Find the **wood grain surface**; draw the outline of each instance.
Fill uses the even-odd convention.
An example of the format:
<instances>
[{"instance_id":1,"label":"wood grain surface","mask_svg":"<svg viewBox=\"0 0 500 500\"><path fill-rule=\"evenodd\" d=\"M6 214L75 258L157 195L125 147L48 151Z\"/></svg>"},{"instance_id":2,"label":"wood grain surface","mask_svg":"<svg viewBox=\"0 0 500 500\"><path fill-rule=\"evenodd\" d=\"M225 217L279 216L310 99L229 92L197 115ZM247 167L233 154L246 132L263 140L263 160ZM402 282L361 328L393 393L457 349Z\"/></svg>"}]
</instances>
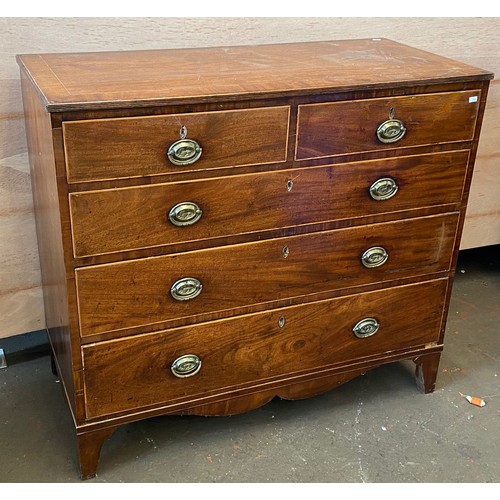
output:
<instances>
[{"instance_id":1,"label":"wood grain surface","mask_svg":"<svg viewBox=\"0 0 500 500\"><path fill-rule=\"evenodd\" d=\"M146 186L72 193L70 199L74 253L78 257L194 241L334 220L374 215L460 202L469 151L451 152L340 164L331 166L301 168L283 171L231 176L229 183L226 177L189 182L169 183ZM171 208L183 202L194 202L202 211L201 219L191 226L178 227L171 223L167 216ZM388 200L377 201L369 196L370 186L380 178L392 178L398 186L397 194Z\"/></svg>"},{"instance_id":2,"label":"wood grain surface","mask_svg":"<svg viewBox=\"0 0 500 500\"><path fill-rule=\"evenodd\" d=\"M45 322L42 291L38 252L36 244L36 232L33 214L33 202L27 153L20 153L0 160L0 254L1 258L0 273L0 337L42 329L45 327Z\"/></svg>"},{"instance_id":3,"label":"wood grain surface","mask_svg":"<svg viewBox=\"0 0 500 500\"><path fill-rule=\"evenodd\" d=\"M49 111L63 111L72 109L146 106L183 101L199 102L205 100L217 102L235 96L257 97L262 94L272 98L281 95L304 95L316 89L346 91L375 87L379 88L418 83L422 81L433 83L488 79L492 76L486 71L427 52L419 51L380 37L354 40L339 40L309 43L281 44L269 44L246 46L191 48L172 51L131 51L88 53L21 55L19 60L29 73L36 74L37 85Z\"/></svg>"},{"instance_id":4,"label":"wood grain surface","mask_svg":"<svg viewBox=\"0 0 500 500\"><path fill-rule=\"evenodd\" d=\"M113 51L237 45L359 38L385 37L500 74L500 20L495 18L194 18L0 18L3 55L0 64L0 223L0 338L44 327L43 308L37 246L32 206L19 73L14 55L26 53ZM500 82L496 78L491 84L461 247L468 248L500 243L500 185L497 181L497 166L500 159Z\"/></svg>"},{"instance_id":5,"label":"wood grain surface","mask_svg":"<svg viewBox=\"0 0 500 500\"><path fill-rule=\"evenodd\" d=\"M201 113L176 114L163 116L63 122L68 180L70 183L128 177L140 177L165 173L195 171L223 167L282 162L286 161L290 110L288 106ZM191 165L175 165L166 157L170 145L180 140L180 130L184 127L187 134L186 139L195 140L202 149L201 157Z\"/></svg>"},{"instance_id":6,"label":"wood grain surface","mask_svg":"<svg viewBox=\"0 0 500 500\"><path fill-rule=\"evenodd\" d=\"M385 354L402 349L420 346L438 341L447 279L382 290L266 312L130 338L88 345L83 348L87 419L94 417L165 402L174 403L181 398L206 397L216 391L223 392L235 387L321 368L330 365L368 356ZM200 372L188 378L176 378L169 369L175 359L185 354L196 354L202 361ZM380 325L379 331L370 337L359 339L353 333L353 327L365 317L375 318Z\"/></svg>"},{"instance_id":7,"label":"wood grain surface","mask_svg":"<svg viewBox=\"0 0 500 500\"><path fill-rule=\"evenodd\" d=\"M58 371L74 415L76 405L75 398L75 387L73 375L73 360L76 367L81 366L79 349L71 347L76 343L76 339L70 335L70 325L68 297L66 286L66 269L64 257L62 225L55 164L51 118L42 105L33 87L28 80L27 75L23 72L21 76L30 164L33 200L36 211L36 229L41 267L45 320L51 345L56 356Z\"/></svg>"},{"instance_id":8,"label":"wood grain surface","mask_svg":"<svg viewBox=\"0 0 500 500\"><path fill-rule=\"evenodd\" d=\"M204 320L204 314L220 311L247 312L250 305L274 302L298 296L316 294L369 283L375 283L448 270L455 237L458 214L452 213L435 216L351 228L223 247L76 269L81 336L85 336L109 331L127 329L189 317L195 322ZM186 301L177 301L170 295L170 288L178 280L186 277L195 278L202 282L203 289L197 297ZM375 245L385 248L389 255L387 262L380 267L366 268L361 263L361 254Z\"/></svg>"},{"instance_id":9,"label":"wood grain surface","mask_svg":"<svg viewBox=\"0 0 500 500\"><path fill-rule=\"evenodd\" d=\"M469 141L473 138L481 91L470 91L432 94L366 100L304 105L299 105L296 158L300 160L369 151L373 151L450 142ZM391 109L394 113L394 118L402 121L407 132L397 142L385 144L378 140L376 133L378 126L390 119Z\"/></svg>"}]
</instances>

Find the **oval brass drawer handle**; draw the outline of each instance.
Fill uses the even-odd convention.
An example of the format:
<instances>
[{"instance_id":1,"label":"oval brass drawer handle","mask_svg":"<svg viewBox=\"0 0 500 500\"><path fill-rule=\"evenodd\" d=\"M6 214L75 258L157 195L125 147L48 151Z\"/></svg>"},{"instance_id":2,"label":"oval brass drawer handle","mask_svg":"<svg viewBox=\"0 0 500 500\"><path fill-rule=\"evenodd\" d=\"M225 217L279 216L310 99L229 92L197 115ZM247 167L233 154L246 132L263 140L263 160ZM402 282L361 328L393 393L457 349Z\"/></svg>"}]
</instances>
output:
<instances>
[{"instance_id":1,"label":"oval brass drawer handle","mask_svg":"<svg viewBox=\"0 0 500 500\"><path fill-rule=\"evenodd\" d=\"M196 203L192 202L182 202L172 207L168 214L168 218L171 223L176 226L180 227L192 225L199 221L202 215L202 211Z\"/></svg>"},{"instance_id":2,"label":"oval brass drawer handle","mask_svg":"<svg viewBox=\"0 0 500 500\"><path fill-rule=\"evenodd\" d=\"M368 268L373 268L381 266L388 260L388 254L386 250L382 247L371 247L364 252L361 257L361 261L364 266Z\"/></svg>"},{"instance_id":3,"label":"oval brass drawer handle","mask_svg":"<svg viewBox=\"0 0 500 500\"><path fill-rule=\"evenodd\" d=\"M379 329L380 325L375 318L364 318L355 325L352 330L355 336L359 338L366 338L371 336L375 334Z\"/></svg>"},{"instance_id":4,"label":"oval brass drawer handle","mask_svg":"<svg viewBox=\"0 0 500 500\"><path fill-rule=\"evenodd\" d=\"M193 164L201 157L202 149L196 141L191 139L180 139L172 144L167 151L167 156L171 163L181 166L189 165Z\"/></svg>"},{"instance_id":5,"label":"oval brass drawer handle","mask_svg":"<svg viewBox=\"0 0 500 500\"><path fill-rule=\"evenodd\" d=\"M175 300L181 301L185 301L193 299L201 293L202 289L202 283L198 279L186 277L178 280L172 286L170 292L172 296Z\"/></svg>"},{"instance_id":6,"label":"oval brass drawer handle","mask_svg":"<svg viewBox=\"0 0 500 500\"><path fill-rule=\"evenodd\" d=\"M179 378L186 378L195 375L200 371L201 367L201 359L197 355L193 354L186 354L178 358L172 363L171 368L173 375Z\"/></svg>"},{"instance_id":7,"label":"oval brass drawer handle","mask_svg":"<svg viewBox=\"0 0 500 500\"><path fill-rule=\"evenodd\" d=\"M370 187L369 192L372 199L379 201L387 200L393 197L398 191L398 187L395 180L389 177L381 178L374 182Z\"/></svg>"},{"instance_id":8,"label":"oval brass drawer handle","mask_svg":"<svg viewBox=\"0 0 500 500\"><path fill-rule=\"evenodd\" d=\"M377 137L381 143L393 143L398 141L405 135L406 131L404 124L400 120L394 119L389 119L380 124L376 131Z\"/></svg>"}]
</instances>

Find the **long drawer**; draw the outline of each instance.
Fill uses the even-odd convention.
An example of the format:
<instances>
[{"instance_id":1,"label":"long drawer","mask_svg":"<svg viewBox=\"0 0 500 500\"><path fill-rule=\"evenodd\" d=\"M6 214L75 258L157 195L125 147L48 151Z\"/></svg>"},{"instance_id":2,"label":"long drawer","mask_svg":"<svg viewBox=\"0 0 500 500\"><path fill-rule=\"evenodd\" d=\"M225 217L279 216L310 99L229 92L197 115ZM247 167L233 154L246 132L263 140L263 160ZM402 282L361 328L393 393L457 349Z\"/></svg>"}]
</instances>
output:
<instances>
[{"instance_id":1,"label":"long drawer","mask_svg":"<svg viewBox=\"0 0 500 500\"><path fill-rule=\"evenodd\" d=\"M80 332L82 336L143 326L188 317L193 321L202 321L204 314L247 307L253 305L361 285L449 270L459 213L447 214L262 241L81 268L76 269L76 280L79 312Z\"/></svg>"},{"instance_id":2,"label":"long drawer","mask_svg":"<svg viewBox=\"0 0 500 500\"><path fill-rule=\"evenodd\" d=\"M361 358L419 346L438 341L440 332L447 279L404 286L270 311L122 339L83 346L84 380L87 419L141 407L224 392L244 385L292 376L348 361L352 363Z\"/></svg>"},{"instance_id":3,"label":"long drawer","mask_svg":"<svg viewBox=\"0 0 500 500\"><path fill-rule=\"evenodd\" d=\"M313 158L427 145L472 140L480 99L480 90L430 94L313 104L299 105L298 130L296 149L296 159L301 160Z\"/></svg>"},{"instance_id":4,"label":"long drawer","mask_svg":"<svg viewBox=\"0 0 500 500\"><path fill-rule=\"evenodd\" d=\"M289 122L289 106L237 110L106 119L63 122L67 175L70 183L152 175L175 172L195 171L209 168L228 167L264 163L282 162L286 160Z\"/></svg>"},{"instance_id":5,"label":"long drawer","mask_svg":"<svg viewBox=\"0 0 500 500\"><path fill-rule=\"evenodd\" d=\"M204 180L74 193L70 195L70 202L74 255L80 257L254 232L342 219L360 217L450 203L460 203L469 151L451 152L349 163L345 164L242 175Z\"/></svg>"}]
</instances>

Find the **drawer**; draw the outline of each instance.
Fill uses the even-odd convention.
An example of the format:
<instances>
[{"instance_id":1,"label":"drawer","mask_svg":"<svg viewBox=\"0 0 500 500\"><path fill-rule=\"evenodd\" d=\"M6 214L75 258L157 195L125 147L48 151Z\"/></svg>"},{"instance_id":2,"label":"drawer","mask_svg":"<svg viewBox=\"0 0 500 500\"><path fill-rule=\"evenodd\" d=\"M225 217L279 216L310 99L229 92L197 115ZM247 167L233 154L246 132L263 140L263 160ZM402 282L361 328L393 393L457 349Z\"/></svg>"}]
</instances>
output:
<instances>
[{"instance_id":1,"label":"drawer","mask_svg":"<svg viewBox=\"0 0 500 500\"><path fill-rule=\"evenodd\" d=\"M304 105L299 105L298 118L298 131L296 149L296 159L300 160L365 152L374 152L382 150L463 141L471 141L473 137L481 92L478 90L383 98ZM380 138L376 134L380 126Z\"/></svg>"},{"instance_id":2,"label":"drawer","mask_svg":"<svg viewBox=\"0 0 500 500\"><path fill-rule=\"evenodd\" d=\"M309 167L284 171L249 174L204 180L75 193L70 195L70 206L75 257L79 257L228 236L343 219L360 217L437 205L460 202L468 158L468 151L449 152L343 164L321 167Z\"/></svg>"},{"instance_id":3,"label":"drawer","mask_svg":"<svg viewBox=\"0 0 500 500\"><path fill-rule=\"evenodd\" d=\"M84 383L87 419L141 407L207 396L233 389L243 390L253 384L275 381L345 362L353 363L363 357L383 355L389 352L422 346L439 340L447 279L398 287L269 311L129 338L92 344L83 347ZM201 362L200 367L196 358L184 358L177 370L192 368L193 373L179 371L175 376L171 368L176 360L185 355L195 355ZM355 335L353 329L359 322L367 319L357 330L358 335L370 335L362 338Z\"/></svg>"},{"instance_id":4,"label":"drawer","mask_svg":"<svg viewBox=\"0 0 500 500\"><path fill-rule=\"evenodd\" d=\"M194 171L222 167L281 162L286 160L289 119L289 106L274 107L201 113L194 113L64 122L63 127L68 183L145 176L177 172Z\"/></svg>"},{"instance_id":5,"label":"drawer","mask_svg":"<svg viewBox=\"0 0 500 500\"><path fill-rule=\"evenodd\" d=\"M449 270L459 213L446 214L262 241L75 269L81 336L149 325L189 317L191 321L203 321L210 313L238 310L250 306L349 287ZM382 264L377 267L367 267L360 261L363 254L368 265Z\"/></svg>"}]
</instances>

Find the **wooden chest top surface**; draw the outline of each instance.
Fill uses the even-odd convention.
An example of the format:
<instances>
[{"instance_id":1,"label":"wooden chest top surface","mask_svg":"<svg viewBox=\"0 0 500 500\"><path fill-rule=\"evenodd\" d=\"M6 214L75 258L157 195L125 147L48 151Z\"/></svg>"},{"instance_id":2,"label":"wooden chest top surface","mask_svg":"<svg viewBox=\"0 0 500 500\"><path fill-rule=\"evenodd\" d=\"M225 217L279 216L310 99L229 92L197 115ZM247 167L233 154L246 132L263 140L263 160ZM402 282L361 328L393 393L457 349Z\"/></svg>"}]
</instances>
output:
<instances>
[{"instance_id":1,"label":"wooden chest top surface","mask_svg":"<svg viewBox=\"0 0 500 500\"><path fill-rule=\"evenodd\" d=\"M291 96L314 92L347 91L390 87L422 83L448 83L459 81L491 79L493 75L489 72L386 39L363 39L357 40L315 42L228 47L85 53L35 54L18 56L18 63L26 69L39 92L48 111L57 111L171 104L198 101L210 102L225 99Z\"/></svg>"}]
</instances>

